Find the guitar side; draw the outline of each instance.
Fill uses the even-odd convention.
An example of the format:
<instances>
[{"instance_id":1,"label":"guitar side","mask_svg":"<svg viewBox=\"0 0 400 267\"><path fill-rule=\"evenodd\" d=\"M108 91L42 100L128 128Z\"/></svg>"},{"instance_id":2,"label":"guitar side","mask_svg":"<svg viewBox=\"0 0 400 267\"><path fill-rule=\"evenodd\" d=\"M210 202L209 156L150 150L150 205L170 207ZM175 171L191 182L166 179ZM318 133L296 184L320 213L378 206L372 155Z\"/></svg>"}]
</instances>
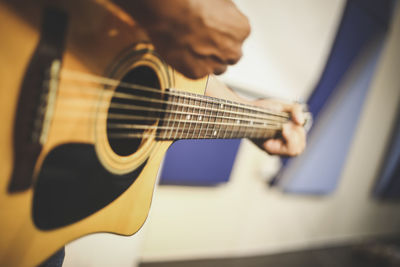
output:
<instances>
[{"instance_id":1,"label":"guitar side","mask_svg":"<svg viewBox=\"0 0 400 267\"><path fill-rule=\"evenodd\" d=\"M127 157L107 156L107 150L111 149L106 145L97 145L102 140L95 132L106 128L93 117L79 116L65 124L65 113L68 107L60 101L55 102L52 122L48 132L48 136L35 165L32 185L27 189L16 192L9 192L9 186L14 164L14 124L17 111L21 85L25 75L27 66L40 39L40 27L43 4L10 3L0 1L0 17L8 23L0 23L0 35L9 37L0 43L1 96L0 98L1 120L3 124L0 131L0 190L0 266L31 266L39 264L68 242L86 234L98 232L109 232L124 235L130 235L138 231L146 219L150 206L157 173L164 154L172 142L168 141L151 141L139 156L132 156L127 163L118 163L118 159L124 161ZM38 180L50 154L58 147L69 144L86 145L94 148L104 169L118 174L123 172L126 164L131 171L141 168L131 185L122 193L105 206L72 223L48 228L39 227L34 219L34 204ZM109 4L84 1L67 1L66 7L61 2L60 7L67 12L69 19L68 33L62 60L62 68L103 76L120 57L132 48L139 49L136 44L148 41L147 37L127 15ZM130 67L143 63L150 68L154 67L160 81L161 88L169 87L182 88L190 92L203 93L207 80L191 81L167 67L164 71L156 70L157 61L152 55L144 54L137 63L133 60ZM99 100L98 95L89 96L82 90L69 91L69 84L61 79L58 88L58 99L68 97L95 102ZM97 108L88 106L88 112L96 112ZM120 73L116 72L116 78L120 78L127 70Z\"/></svg>"}]
</instances>

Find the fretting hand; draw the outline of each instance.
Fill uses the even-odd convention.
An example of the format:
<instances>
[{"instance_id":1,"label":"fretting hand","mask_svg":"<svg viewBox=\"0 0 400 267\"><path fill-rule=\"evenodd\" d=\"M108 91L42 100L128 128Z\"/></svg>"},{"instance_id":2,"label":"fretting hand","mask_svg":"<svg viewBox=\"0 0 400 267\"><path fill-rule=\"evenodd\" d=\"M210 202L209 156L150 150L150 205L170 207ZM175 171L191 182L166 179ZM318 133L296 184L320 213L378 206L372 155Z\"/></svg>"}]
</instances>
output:
<instances>
[{"instance_id":1,"label":"fretting hand","mask_svg":"<svg viewBox=\"0 0 400 267\"><path fill-rule=\"evenodd\" d=\"M300 154L304 151L306 144L306 134L305 130L303 126L305 122L305 118L303 110L303 106L297 103L291 104L285 103L281 101L277 100L267 99L262 99L254 102L253 101L254 105L270 109L270 110L287 112L291 114L291 121L283 125L282 130L282 138L270 139L262 143L261 147L271 154L290 156L296 156Z\"/></svg>"},{"instance_id":2,"label":"fretting hand","mask_svg":"<svg viewBox=\"0 0 400 267\"><path fill-rule=\"evenodd\" d=\"M242 98L215 77L211 75L208 82L206 93L206 95L219 98L227 99L245 104L257 106L269 109L270 110L286 112L290 113L291 117L291 121L283 125L282 136L281 138L271 139L260 142L262 143L257 142L260 148L271 154L287 156L296 156L300 154L304 151L306 144L306 134L303 126L305 121L305 115L303 111L303 106L297 103L289 104L278 100L268 99L262 99L254 101L250 101Z\"/></svg>"}]
</instances>

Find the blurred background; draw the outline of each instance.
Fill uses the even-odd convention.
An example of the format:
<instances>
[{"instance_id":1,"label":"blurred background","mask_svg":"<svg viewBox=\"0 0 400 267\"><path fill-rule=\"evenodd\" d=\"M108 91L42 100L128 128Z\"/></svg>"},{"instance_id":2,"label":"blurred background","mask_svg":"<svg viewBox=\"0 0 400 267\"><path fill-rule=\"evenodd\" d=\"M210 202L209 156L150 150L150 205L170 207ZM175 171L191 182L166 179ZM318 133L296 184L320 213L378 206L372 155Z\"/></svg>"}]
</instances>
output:
<instances>
[{"instance_id":1,"label":"blurred background","mask_svg":"<svg viewBox=\"0 0 400 267\"><path fill-rule=\"evenodd\" d=\"M398 1L314 0L259 0L255 1L235 0L236 5L249 17L252 28L251 34L244 47L242 60L219 78L247 98L270 97L307 102L315 121L309 133L307 151L296 159L284 159L264 153L248 140L200 141L178 141L168 152L155 193L149 218L143 228L134 237L122 237L106 234L97 234L82 238L67 245L64 266L140 266L144 267L189 266L400 266L400 87L400 6Z\"/></svg>"}]
</instances>

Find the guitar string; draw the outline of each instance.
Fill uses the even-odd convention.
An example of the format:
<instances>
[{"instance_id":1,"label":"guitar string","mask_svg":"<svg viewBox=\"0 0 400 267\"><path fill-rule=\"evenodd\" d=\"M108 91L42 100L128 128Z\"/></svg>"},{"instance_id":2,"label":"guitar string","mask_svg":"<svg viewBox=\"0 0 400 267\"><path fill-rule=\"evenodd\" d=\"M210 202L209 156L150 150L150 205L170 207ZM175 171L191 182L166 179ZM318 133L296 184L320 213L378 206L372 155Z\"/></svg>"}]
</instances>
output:
<instances>
[{"instance_id":1,"label":"guitar string","mask_svg":"<svg viewBox=\"0 0 400 267\"><path fill-rule=\"evenodd\" d=\"M150 92L160 93L159 89L137 84L128 83L113 79L99 76L87 73L79 72L66 69L62 69L62 76L66 76L73 80L78 81L82 81L82 80L102 84L102 85L117 86L128 89L139 90ZM197 100L203 100L206 98L213 101L214 103L219 104L221 100L226 101L226 104L236 107L236 106L240 106L243 108L249 109L254 111L265 112L269 114L273 114L278 116L289 117L288 113L284 112L274 111L270 111L259 107L248 105L242 103L229 101L230 100L217 99L210 97L206 97L202 95L195 94L183 91L179 91L171 89L168 91L164 92L165 94L179 96L183 96L191 98ZM77 80L79 77L81 80Z\"/></svg>"},{"instance_id":2,"label":"guitar string","mask_svg":"<svg viewBox=\"0 0 400 267\"><path fill-rule=\"evenodd\" d=\"M217 125L221 125L237 127L241 128L250 127L251 130L256 130L253 128L261 128L261 130L266 130L271 129L271 126L277 126L276 124L272 124L268 122L264 121L264 126L260 125L250 125L231 123L211 122L207 121L189 120L175 120L177 119L172 120L169 118L151 117L145 116L141 116L129 115L121 114L109 113L109 117L115 119L126 119L149 120L163 120L163 121L167 120L168 124L173 122L173 124L178 123L178 127L180 122L188 125L191 130L197 132L199 124L206 124L204 123L210 124L214 126ZM172 135L173 129L175 132L175 137L177 134L177 126L169 127ZM227 132L229 136L233 136L228 129L223 129L225 135ZM241 118L241 122L245 120L245 118ZM82 117L80 112L77 116ZM273 130L277 130L277 128L273 128ZM93 115L97 115L94 112ZM278 121L272 121L276 123ZM280 127L278 124L278 130Z\"/></svg>"},{"instance_id":3,"label":"guitar string","mask_svg":"<svg viewBox=\"0 0 400 267\"><path fill-rule=\"evenodd\" d=\"M198 129L199 130L193 129L189 128L185 129L174 130L174 138L173 138L171 133L168 138L166 134L169 131L163 132L159 132L157 131L155 136L161 139L195 139L214 138L239 138L243 137L256 138L265 138L271 136L276 133L279 129L259 129L255 131L251 129L246 129L237 131L233 130L226 130L218 131L214 130ZM119 133L112 132L106 134L110 138L121 138L130 137L142 138L149 134L145 132L141 133L125 133L127 132ZM154 130L160 127L154 126L156 127L149 128Z\"/></svg>"},{"instance_id":4,"label":"guitar string","mask_svg":"<svg viewBox=\"0 0 400 267\"><path fill-rule=\"evenodd\" d=\"M237 131L229 130L231 131L222 131L223 134L217 133L214 134L215 131L211 131L205 129L197 131L193 129L181 129L181 131L176 131L177 134L168 138L166 137L164 132L159 132L157 131L153 134L147 132L139 133L125 133L127 132L119 133L114 132L105 134L110 138L123 138L127 137L131 138L135 138L156 137L162 139L170 139L168 140L177 139L205 139L209 138L218 139L231 139L247 137L250 138L266 138L274 135L278 130L272 129L264 129L256 131L247 131L248 129ZM153 130L157 129L155 126ZM203 130L206 132L202 134ZM231 134L235 132L235 135ZM193 135L199 135L196 137Z\"/></svg>"},{"instance_id":5,"label":"guitar string","mask_svg":"<svg viewBox=\"0 0 400 267\"><path fill-rule=\"evenodd\" d=\"M221 132L223 133L223 137L236 137L239 135L246 133L246 137L262 137L266 131L275 130L273 131L281 130L282 125L279 123L263 125L237 124L222 122L214 122L183 120L172 120L167 124L173 123L173 125L177 122L184 122L183 126L176 126L154 125L145 125L122 123L107 123L108 128L124 130L129 129L138 129L142 128L143 130L160 128L158 129L169 131L171 136L173 133L175 137L184 138L193 138L193 134L198 134L198 138L203 133L211 138L217 136L208 132L218 133L218 138ZM119 114L110 114L109 119L136 120L165 121L166 119L155 117L151 118L147 116L143 116ZM202 126L207 123L207 126L212 125L212 128L207 127L205 130ZM136 134L135 137L144 137L146 134ZM82 119L82 114L78 112L74 114ZM221 126L233 127L235 129L221 128ZM164 135L159 136L168 139L164 131ZM62 125L68 127L68 124L63 123ZM215 127L219 125L219 129ZM107 115L102 117L107 118Z\"/></svg>"},{"instance_id":6,"label":"guitar string","mask_svg":"<svg viewBox=\"0 0 400 267\"><path fill-rule=\"evenodd\" d=\"M270 119L270 118L262 120L256 118L246 117L234 117L222 116L217 114L213 115L204 113L205 114L188 111L187 112L183 111L169 109L169 110L148 107L119 103L114 103L107 101L85 101L80 98L71 98L67 99L63 98L59 100L60 105L65 106L63 105L71 106L75 108L80 106L84 106L86 108L105 108L109 107L111 108L123 110L138 111L143 111L158 112L165 115L170 114L177 114L181 116L181 118L184 114L186 118L188 115L192 116L196 116L201 118L210 118L245 121L251 123L264 123L265 121L276 122L285 122L289 121L284 119L278 120ZM104 112L110 114L121 114L114 112ZM82 104L88 104L85 106Z\"/></svg>"},{"instance_id":7,"label":"guitar string","mask_svg":"<svg viewBox=\"0 0 400 267\"><path fill-rule=\"evenodd\" d=\"M167 121L174 124L178 122L187 123L191 125L198 124L196 125L205 124L224 126L244 127L257 128L264 128L268 126L281 126L283 123L277 123L273 124L266 122L261 125L253 124L245 124L224 122L210 121L183 120L181 119L176 120L172 120L168 118L154 117L136 115L128 114L108 114L110 115L104 114L103 116L99 115L98 116L96 112L92 112L92 114L86 113L92 116L89 117L96 118L112 119L127 120L141 120L158 121L156 120L163 121ZM60 121L63 117L63 114L56 114L57 117ZM81 118L84 117L82 114L78 113L74 115ZM171 126L172 129L177 127ZM68 117L74 113L70 113ZM73 122L75 121L70 121Z\"/></svg>"},{"instance_id":8,"label":"guitar string","mask_svg":"<svg viewBox=\"0 0 400 267\"><path fill-rule=\"evenodd\" d=\"M66 69L61 70L61 76L67 78L71 80L80 81L86 81L98 83L102 85L117 86L123 88L151 92L162 93L159 89L141 85L137 84L133 84L91 74L87 73L79 72ZM286 112L282 112L269 110L262 108L254 106L248 105L242 103L223 100L225 105L244 108L249 110L261 112L261 113L289 118L291 116ZM205 100L210 101L216 104L222 104L221 101L211 97L204 97L204 96L177 90L169 89L168 91L164 91L163 94L185 97L195 100L199 100L200 101Z\"/></svg>"},{"instance_id":9,"label":"guitar string","mask_svg":"<svg viewBox=\"0 0 400 267\"><path fill-rule=\"evenodd\" d=\"M112 103L108 105L109 101L91 101L92 107L104 107L104 108L108 107L118 109L126 110L147 111L160 112L164 114L174 114L189 115L207 117L226 119L230 119L234 120L239 119L239 117L231 117L223 116L216 114L215 115L203 113L196 113L188 111L182 111L169 109L169 110L160 109L134 105L130 104L120 103ZM275 117L269 117L263 120L257 118L253 118L247 115L245 115L249 118L241 117L240 118L242 120L256 122L272 121L283 122L287 122L288 120L283 118L275 120ZM77 104L82 105L82 99L64 99L66 98L60 100L61 104L67 103L70 104ZM217 113L222 112L219 110L211 110ZM86 104L89 102L85 101L84 103ZM85 107L90 107L89 105ZM205 111L210 111L209 109Z\"/></svg>"},{"instance_id":10,"label":"guitar string","mask_svg":"<svg viewBox=\"0 0 400 267\"><path fill-rule=\"evenodd\" d=\"M230 138L248 137L252 138L265 138L272 135L271 133L275 134L277 131L281 131L283 129L279 126L273 127L255 127L259 129L257 129L246 127L239 127L239 129L230 129L228 128L208 129L188 127L175 128L167 126L149 125L142 125L132 124L128 125L119 123L111 123L107 125L107 129L110 128L114 129L116 128L142 130L144 131L149 130L168 130L165 132L155 131L158 135L158 137L162 137L164 139L173 139L192 138L196 139L209 138L207 137L214 138ZM107 136L112 137L120 137L129 136L142 137L149 133L146 132L140 133L135 132L131 133L124 132L120 133L112 132L107 134ZM167 136L164 134L170 130L175 130L175 138L164 138ZM195 134L199 136L195 138L193 136Z\"/></svg>"},{"instance_id":11,"label":"guitar string","mask_svg":"<svg viewBox=\"0 0 400 267\"><path fill-rule=\"evenodd\" d=\"M186 133L181 134L181 136L167 137L162 133L158 134L157 132L153 133L146 133L148 132L140 133L107 133L107 137L111 139L129 139L152 138L158 138L161 140L189 139L237 139L245 137L255 139L263 139L275 136L276 132L272 130L268 130L261 133L262 134L251 132L249 133L243 132L243 136L241 135L230 137L223 135L215 135L211 133L197 137L191 136Z\"/></svg>"},{"instance_id":12,"label":"guitar string","mask_svg":"<svg viewBox=\"0 0 400 267\"><path fill-rule=\"evenodd\" d=\"M110 125L111 127L126 128L133 129L131 128L156 129L173 130L175 130L175 137L180 130L181 131L181 135L187 133L187 135L198 132L199 136L204 129L197 129L197 125L205 123L210 124L208 120L203 122L187 120L171 120L171 118L161 119L161 120L167 120L169 124L178 122L178 127L181 122L185 124L188 123L188 128L184 127L183 128L163 126L153 126L143 125L145 126L136 125L116 124ZM221 117L229 120L239 120L236 118L222 116L218 116L218 112L230 113L248 116L250 119L241 117L239 121L247 121L251 119L248 113L225 110L223 111L216 109L206 107L191 105L156 99L152 99L147 97L137 97L133 98L133 95L116 92L113 94L121 94L116 98L140 100L151 102L157 102L165 104L177 105L189 107L193 109L205 109L205 111L217 111L217 117ZM210 98L200 98L193 94L179 93L171 90L164 92L154 88L150 88L143 86L125 83L105 78L103 79L107 79L107 85L123 87L125 86L128 89L132 89L155 92L159 94L166 94L193 99L200 101L214 102L215 104L222 105L222 103ZM226 136L226 133L231 133L239 131L244 133L251 129L254 133L255 128L262 127L259 130L267 131L272 129L261 125L252 125L249 130L249 125L239 124L234 124L222 122L211 122L211 124L218 125L224 125L236 127L240 127L238 130L222 129L222 130ZM244 109L255 110L260 111L264 114L269 115L268 119L277 122L282 120L276 121L276 117L271 117L271 113L275 116L283 116L284 118L288 118L287 114L278 112L274 113L264 109L256 108L238 103L236 105L232 102L225 102L225 106L233 106L235 107L240 106ZM179 113L188 115L212 117L212 115L196 113L189 114L182 112ZM119 108L133 109L127 104L119 104ZM144 137L144 133L142 134L128 134L129 137ZM260 117L266 119L256 114L250 113L253 117L252 123ZM91 89L101 90L103 91L109 88L101 88L92 86ZM178 113L180 112L171 110L167 111L162 110L165 113ZM119 137L127 137L125 132L124 134L119 134ZM136 117L134 118L145 119L149 119L149 117ZM126 119L126 116L116 115L120 118ZM271 130L274 130L282 129L278 126L279 127ZM207 135L208 129L206 129L205 135ZM211 138L215 137L215 134L210 137ZM79 75L88 75L83 73ZM155 111L161 111L159 110L152 110ZM154 119L160 119L157 117ZM210 129L211 132L214 129ZM112 135L117 135L113 133Z\"/></svg>"},{"instance_id":13,"label":"guitar string","mask_svg":"<svg viewBox=\"0 0 400 267\"><path fill-rule=\"evenodd\" d=\"M273 131L275 132L281 129L278 128L258 129L255 131L252 129L247 128L239 130L229 129L218 130L220 131L209 129L204 129L182 128L174 129L176 134L181 138L185 135L187 137L191 137L194 135L199 135L199 137L210 136L210 137L214 136L219 136L221 135L232 138L244 135L244 136L257 135L262 135L268 131ZM134 125L136 130L166 130L168 131L171 128L167 126L162 126L160 127L156 125ZM123 132L112 132L107 134L112 135L120 135L125 136L123 135L139 134L136 132L131 133ZM158 132L161 137L162 134L165 138L165 132ZM118 127L118 124L114 124L114 126ZM125 128L125 125L121 125L121 127Z\"/></svg>"},{"instance_id":14,"label":"guitar string","mask_svg":"<svg viewBox=\"0 0 400 267\"><path fill-rule=\"evenodd\" d=\"M152 125L148 125L132 124L128 125L119 123L110 123L105 127L115 129L133 129L146 131L147 130L168 130L175 131L175 138L165 138L165 132L156 131L156 133L160 133L155 137L161 137L164 139L187 139L222 138L237 138L241 137L258 138L265 138L272 135L269 133L275 133L281 130L281 126L271 127L254 127L252 128L239 126L239 129L220 128L208 129L188 127L184 127L178 128L166 126ZM116 137L123 138L124 136L140 138L153 135L146 132L140 133L129 133L125 132L119 133L113 132L111 133L107 133L107 137ZM199 136L197 138L193 138L193 134L197 134ZM64 128L69 125L63 124ZM201 134L204 132L203 136Z\"/></svg>"},{"instance_id":15,"label":"guitar string","mask_svg":"<svg viewBox=\"0 0 400 267\"><path fill-rule=\"evenodd\" d=\"M135 124L113 123L109 123L108 125L107 123L107 128L118 129L144 129L142 130L153 129L174 130L181 130L206 131L211 130L209 131L213 131L216 129L194 129L191 127L184 127L178 128L169 126L161 125L162 126L157 125ZM253 128L259 128L254 130L281 130L281 128L279 125L275 125L275 127L271 126L269 128L261 127L254 127L250 128L248 127L243 127L245 131L249 130L253 130ZM233 129L229 129L225 128L227 129L222 129L223 131L228 130L226 131L231 131L233 132L238 130ZM243 126L239 126L237 127L241 127ZM218 129L221 130L221 128Z\"/></svg>"},{"instance_id":16,"label":"guitar string","mask_svg":"<svg viewBox=\"0 0 400 267\"><path fill-rule=\"evenodd\" d=\"M100 96L97 92L93 92L93 90L104 93L105 92L109 93L115 98L126 100L137 100L142 102L146 102L171 105L188 108L201 110L205 113L206 112L221 112L238 115L247 116L250 118L261 119L266 119L278 121L283 121L289 117L283 117L271 115L264 115L249 113L240 112L228 110L222 110L213 108L209 108L205 106L198 106L182 103L167 101L154 98L151 98L143 96L138 96L125 93L116 92L108 90L106 91L100 88L91 86L80 87L68 86L63 86L62 88L64 93L67 90L78 90L83 88L85 94L91 94L100 97Z\"/></svg>"},{"instance_id":17,"label":"guitar string","mask_svg":"<svg viewBox=\"0 0 400 267\"><path fill-rule=\"evenodd\" d=\"M110 133L106 136L111 139L130 139L153 138L159 138L160 140L164 140L187 139L237 139L241 138L246 137L254 139L263 139L268 138L274 136L276 132L269 131L265 131L260 134L249 133L243 136L239 135L233 137L214 135L213 133L199 137L190 136L185 133L183 134L187 136L180 135L182 136L166 137L162 134L153 133L155 134L147 133ZM245 132L242 134L246 134Z\"/></svg>"},{"instance_id":18,"label":"guitar string","mask_svg":"<svg viewBox=\"0 0 400 267\"><path fill-rule=\"evenodd\" d=\"M273 124L265 122L263 125L258 125L242 124L212 121L207 121L175 120L177 119L168 121L166 118L143 116L123 114L110 114L108 117L105 113L103 116L96 116L96 112L93 112L93 118L99 118L103 117L106 118L124 120L137 120L160 121L165 121L169 122L168 124L173 123L173 126L167 126L163 125L155 126L151 125L137 126L139 124L118 123L108 123L107 125L112 126L109 128L120 128L121 124L126 129L138 127L136 128L150 129L158 127L159 128L163 128L165 130L170 130L171 135L174 131L176 136L179 131L183 131L187 130L192 132L191 134L195 133L199 131L211 131L213 132L218 131L216 133L223 132L225 136L228 132L228 136L234 136L233 133L240 132L251 132L251 131L255 132L272 130L276 131L282 129L282 123L277 123ZM203 129L202 126L205 124L214 126L213 128ZM82 115L79 111L75 115L82 119ZM221 130L221 126L225 126L234 128L236 129L222 128ZM61 115L57 114L58 120L60 120L60 116ZM179 122L177 127L175 126L175 122ZM182 122L184 127L178 125ZM68 126L67 124L63 123L64 126ZM198 128L200 124L202 128ZM217 130L216 126L220 126ZM113 126L119 124L119 126ZM62 114L61 117L62 120Z\"/></svg>"},{"instance_id":19,"label":"guitar string","mask_svg":"<svg viewBox=\"0 0 400 267\"><path fill-rule=\"evenodd\" d=\"M183 103L179 103L168 101L152 98L141 96L137 96L125 93L116 92L112 91L106 91L111 93L115 98L129 100L138 100L144 102L148 101L149 102L163 104L169 104L177 106L190 108L195 109L203 110L204 112L211 111L230 113L238 115L247 116L257 118L275 120L281 121L287 118L280 117L276 117L271 115L267 115L263 116L258 114L238 112L236 111L222 111L218 109L192 105ZM84 87L82 88L88 89L84 92L89 94L89 90L103 90L96 87ZM77 89L81 89L82 87L68 87L64 86L65 89L70 90ZM94 92L90 94L101 96Z\"/></svg>"}]
</instances>

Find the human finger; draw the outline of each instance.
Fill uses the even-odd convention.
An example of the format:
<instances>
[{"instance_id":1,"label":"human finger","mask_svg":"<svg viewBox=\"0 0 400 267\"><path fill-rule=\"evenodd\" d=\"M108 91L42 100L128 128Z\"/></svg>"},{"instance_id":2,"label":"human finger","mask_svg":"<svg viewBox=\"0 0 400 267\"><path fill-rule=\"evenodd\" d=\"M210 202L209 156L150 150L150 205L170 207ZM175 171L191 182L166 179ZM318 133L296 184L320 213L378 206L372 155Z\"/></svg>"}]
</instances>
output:
<instances>
[{"instance_id":1,"label":"human finger","mask_svg":"<svg viewBox=\"0 0 400 267\"><path fill-rule=\"evenodd\" d=\"M293 104L290 111L292 119L295 123L302 126L305 123L304 108L301 104L297 103Z\"/></svg>"},{"instance_id":2,"label":"human finger","mask_svg":"<svg viewBox=\"0 0 400 267\"><path fill-rule=\"evenodd\" d=\"M276 155L283 155L287 154L287 147L281 139L268 139L263 145L263 147L268 153Z\"/></svg>"},{"instance_id":3,"label":"human finger","mask_svg":"<svg viewBox=\"0 0 400 267\"><path fill-rule=\"evenodd\" d=\"M282 135L285 145L287 149L286 153L291 156L295 156L300 154L304 151L306 144L306 136L305 131L303 127L295 124L293 123L288 123L284 125L283 124Z\"/></svg>"}]
</instances>

